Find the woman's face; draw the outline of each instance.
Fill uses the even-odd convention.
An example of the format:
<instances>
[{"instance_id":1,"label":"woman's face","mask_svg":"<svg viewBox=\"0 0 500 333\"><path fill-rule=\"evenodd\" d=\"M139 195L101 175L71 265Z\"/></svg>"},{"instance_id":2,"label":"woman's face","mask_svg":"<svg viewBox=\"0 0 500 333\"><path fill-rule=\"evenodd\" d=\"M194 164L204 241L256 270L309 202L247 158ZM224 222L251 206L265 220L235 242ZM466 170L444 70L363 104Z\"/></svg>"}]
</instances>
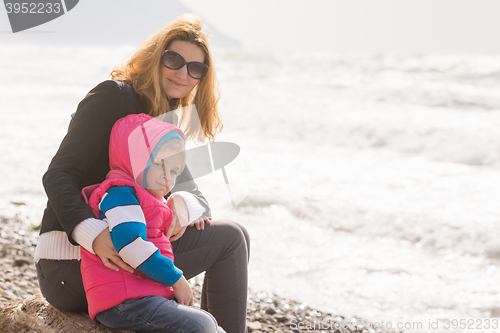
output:
<instances>
[{"instance_id":1,"label":"woman's face","mask_svg":"<svg viewBox=\"0 0 500 333\"><path fill-rule=\"evenodd\" d=\"M160 84L169 98L182 98L188 95L194 88L199 81L188 75L187 66L184 66L177 70L170 69L161 64L160 65ZM178 40L171 43L166 49L174 51L179 54L188 62L196 61L199 62L204 62L205 58L204 52L197 46L188 42Z\"/></svg>"}]
</instances>

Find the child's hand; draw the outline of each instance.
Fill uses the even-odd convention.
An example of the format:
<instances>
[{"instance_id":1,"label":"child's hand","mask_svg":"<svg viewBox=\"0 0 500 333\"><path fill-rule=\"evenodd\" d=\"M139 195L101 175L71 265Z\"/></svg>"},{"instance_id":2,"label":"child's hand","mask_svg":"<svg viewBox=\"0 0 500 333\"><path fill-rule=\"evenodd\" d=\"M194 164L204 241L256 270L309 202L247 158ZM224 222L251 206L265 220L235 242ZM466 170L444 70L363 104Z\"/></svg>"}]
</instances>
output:
<instances>
[{"instance_id":1,"label":"child's hand","mask_svg":"<svg viewBox=\"0 0 500 333\"><path fill-rule=\"evenodd\" d=\"M192 306L193 304L193 295L192 290L189 284L183 275L172 287L174 290L174 294L176 299L178 303L183 305Z\"/></svg>"},{"instance_id":2,"label":"child's hand","mask_svg":"<svg viewBox=\"0 0 500 333\"><path fill-rule=\"evenodd\" d=\"M204 228L205 222L209 224L211 223L212 218L210 217L201 216L200 218L196 219L193 223L188 226L192 227L193 225L196 226L197 231L198 230L204 230Z\"/></svg>"}]
</instances>

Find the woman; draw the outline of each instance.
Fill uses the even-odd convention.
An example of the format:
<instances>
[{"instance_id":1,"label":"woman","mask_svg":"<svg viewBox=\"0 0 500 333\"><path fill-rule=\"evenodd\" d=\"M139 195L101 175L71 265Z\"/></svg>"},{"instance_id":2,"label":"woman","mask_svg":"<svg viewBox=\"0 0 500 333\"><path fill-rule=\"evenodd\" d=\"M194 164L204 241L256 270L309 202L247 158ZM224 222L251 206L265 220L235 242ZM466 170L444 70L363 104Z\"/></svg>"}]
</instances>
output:
<instances>
[{"instance_id":1,"label":"woman","mask_svg":"<svg viewBox=\"0 0 500 333\"><path fill-rule=\"evenodd\" d=\"M194 104L199 118L199 126L187 126L183 128L188 139L201 141L205 138L212 139L222 129L217 106L219 97L216 85L216 76L211 53L201 20L192 16L182 16L147 39L127 62L115 68L111 74L112 80L103 82L94 88L80 103L70 123L68 131L43 178L43 182L48 198L48 204L44 213L35 258L41 291L49 303L62 310L73 311L86 311L87 305L81 280L78 244L99 257L107 268L132 270L119 256L112 244L106 222L97 219L84 200L80 190L84 187L102 182L109 171L109 135L115 121L129 114L147 113L153 116L164 115L180 124L197 123L187 114L172 116L171 110ZM206 200L198 189L186 167L172 191L177 219L167 232L172 244L176 264L188 279L205 271L201 308L211 313L227 332L246 332L247 266L249 251L249 237L244 227L229 221L210 221L210 209ZM190 209L200 209L204 210L203 216L194 222L198 228L186 228ZM182 196L174 194L183 190Z\"/></svg>"}]
</instances>

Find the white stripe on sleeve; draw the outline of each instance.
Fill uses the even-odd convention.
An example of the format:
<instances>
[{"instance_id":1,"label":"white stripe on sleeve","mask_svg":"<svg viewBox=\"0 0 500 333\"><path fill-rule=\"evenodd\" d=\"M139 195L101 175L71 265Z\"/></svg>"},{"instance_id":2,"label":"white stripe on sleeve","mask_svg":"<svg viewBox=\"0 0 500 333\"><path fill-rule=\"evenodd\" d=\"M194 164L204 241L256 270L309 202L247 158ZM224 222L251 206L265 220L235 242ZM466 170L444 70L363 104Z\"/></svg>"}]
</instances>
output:
<instances>
[{"instance_id":1,"label":"white stripe on sleeve","mask_svg":"<svg viewBox=\"0 0 500 333\"><path fill-rule=\"evenodd\" d=\"M152 243L143 240L143 239L139 237L121 249L119 252L120 257L128 264L135 269L136 268L145 261L155 252L158 250Z\"/></svg>"},{"instance_id":2,"label":"white stripe on sleeve","mask_svg":"<svg viewBox=\"0 0 500 333\"><path fill-rule=\"evenodd\" d=\"M128 206L118 206L108 210L106 213L107 221L108 219L109 229L111 230L118 225L123 223L132 222L140 222L146 224L144 213L139 205L130 205Z\"/></svg>"}]
</instances>

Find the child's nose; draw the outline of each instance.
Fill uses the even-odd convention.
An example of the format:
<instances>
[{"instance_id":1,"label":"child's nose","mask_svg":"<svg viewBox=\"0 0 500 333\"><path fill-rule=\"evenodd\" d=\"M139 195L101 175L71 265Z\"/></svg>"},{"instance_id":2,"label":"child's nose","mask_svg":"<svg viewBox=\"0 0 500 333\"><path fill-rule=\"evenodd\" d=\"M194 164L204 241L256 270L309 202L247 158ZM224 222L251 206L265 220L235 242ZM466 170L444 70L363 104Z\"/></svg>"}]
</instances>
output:
<instances>
[{"instance_id":1,"label":"child's nose","mask_svg":"<svg viewBox=\"0 0 500 333\"><path fill-rule=\"evenodd\" d=\"M161 177L166 180L169 181L171 180L171 175L168 173L163 173Z\"/></svg>"}]
</instances>

